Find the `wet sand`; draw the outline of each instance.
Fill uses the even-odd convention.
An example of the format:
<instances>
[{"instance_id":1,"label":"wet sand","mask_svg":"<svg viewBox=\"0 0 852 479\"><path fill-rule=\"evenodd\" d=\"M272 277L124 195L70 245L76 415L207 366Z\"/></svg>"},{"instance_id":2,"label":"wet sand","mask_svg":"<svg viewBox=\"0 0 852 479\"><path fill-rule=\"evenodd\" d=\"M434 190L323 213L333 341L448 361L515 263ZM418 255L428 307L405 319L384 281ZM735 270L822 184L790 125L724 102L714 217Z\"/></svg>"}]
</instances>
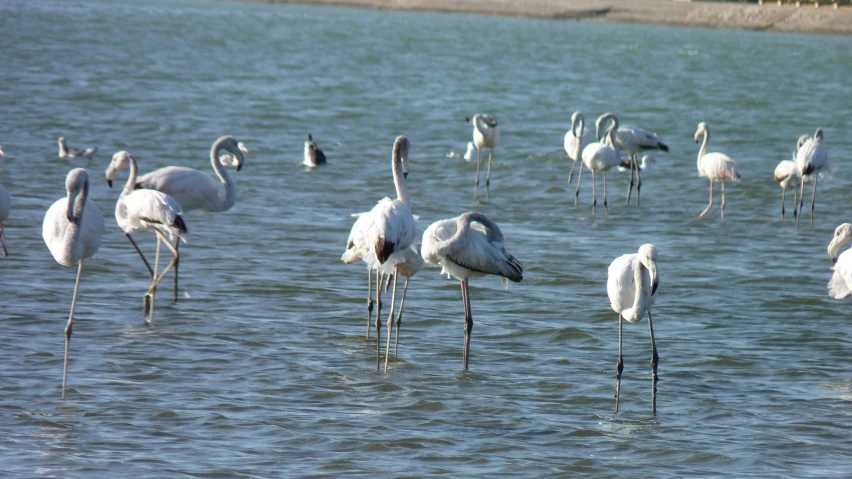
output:
<instances>
[{"instance_id":1,"label":"wet sand","mask_svg":"<svg viewBox=\"0 0 852 479\"><path fill-rule=\"evenodd\" d=\"M362 8L476 14L500 16L512 16L615 23L635 23L724 29L757 30L844 35L852 35L852 7L847 6L848 0L842 0L844 6L835 9L824 0L820 8L815 8L812 1L802 2L802 6L798 8L792 3L778 6L776 1L772 0L761 6L751 3L694 2L669 0L417 0L249 0L270 3L283 3L344 6Z\"/></svg>"}]
</instances>

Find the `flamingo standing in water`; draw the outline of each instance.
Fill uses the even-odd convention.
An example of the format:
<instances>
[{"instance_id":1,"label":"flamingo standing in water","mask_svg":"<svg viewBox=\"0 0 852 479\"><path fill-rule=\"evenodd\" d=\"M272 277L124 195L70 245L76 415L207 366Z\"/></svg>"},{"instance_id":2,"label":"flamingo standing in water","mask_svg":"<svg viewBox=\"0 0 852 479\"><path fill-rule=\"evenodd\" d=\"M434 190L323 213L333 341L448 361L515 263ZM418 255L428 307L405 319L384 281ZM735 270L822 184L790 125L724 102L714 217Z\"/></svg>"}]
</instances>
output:
<instances>
[{"instance_id":1,"label":"flamingo standing in water","mask_svg":"<svg viewBox=\"0 0 852 479\"><path fill-rule=\"evenodd\" d=\"M817 128L813 137L806 140L798 150L796 156L796 165L802 177L813 177L814 182L813 187L811 206L811 225L813 228L814 220L815 193L817 188L818 177L822 169L831 170L826 149L823 144L823 132L822 128ZM796 219L796 226L798 226L799 219L801 215L801 211L803 204L803 197L804 183L803 181L800 188L798 212Z\"/></svg>"},{"instance_id":2,"label":"flamingo standing in water","mask_svg":"<svg viewBox=\"0 0 852 479\"><path fill-rule=\"evenodd\" d=\"M833 268L834 272L832 277L828 284L829 294L833 299L842 299L852 295L852 251L848 249L838 256L839 249L852 240L852 224L844 223L836 228L834 236L827 250L828 255L834 264Z\"/></svg>"},{"instance_id":3,"label":"flamingo standing in water","mask_svg":"<svg viewBox=\"0 0 852 479\"><path fill-rule=\"evenodd\" d=\"M420 243L417 239L414 245L413 243L405 252L405 260L397 264L398 270L398 274L405 278L404 288L398 312L396 318L396 325L395 338L394 355L398 356L398 341L402 315L409 282L410 278L422 269L424 261L420 253ZM385 292L387 292L391 278L396 276L390 275L385 284Z\"/></svg>"},{"instance_id":4,"label":"flamingo standing in water","mask_svg":"<svg viewBox=\"0 0 852 479\"><path fill-rule=\"evenodd\" d=\"M347 245L347 249L342 258L344 262L350 263L356 261L359 257L367 263L369 269L376 269L377 308L375 325L377 333L377 371L380 367L381 325L380 319L382 274L393 274L396 279L399 275L398 264L405 261L405 252L416 241L416 226L414 217L410 210L406 184L409 141L405 136L398 136L394 142L392 158L392 169L397 195L396 199L384 198L369 212L360 216L353 228ZM385 370L387 372L393 323L397 281L395 278L388 327L388 337L386 351Z\"/></svg>"},{"instance_id":5,"label":"flamingo standing in water","mask_svg":"<svg viewBox=\"0 0 852 479\"><path fill-rule=\"evenodd\" d=\"M709 128L706 122L700 122L693 139L697 142L703 134L703 142L698 154L697 166L700 177L708 177L710 184L710 197L709 204L699 216L703 216L712 208L713 200L713 183L717 180L721 182L721 193L722 197L721 206L721 218L724 219L725 197L725 192L724 181L727 179L733 181L738 181L741 177L736 166L736 162L725 154L716 152L710 153L706 152L710 135Z\"/></svg>"},{"instance_id":6,"label":"flamingo standing in water","mask_svg":"<svg viewBox=\"0 0 852 479\"><path fill-rule=\"evenodd\" d=\"M619 158L614 139L614 132L618 127L618 119L612 114L608 113L603 115L612 120L606 134L599 142L595 142L586 146L582 153L582 160L584 165L592 172L593 190L593 200L592 217L595 213L596 203L596 178L595 172L599 171L603 172L603 188L605 212L608 217L608 210L606 190L606 172L619 164ZM578 177L578 189L580 180Z\"/></svg>"},{"instance_id":7,"label":"flamingo standing in water","mask_svg":"<svg viewBox=\"0 0 852 479\"><path fill-rule=\"evenodd\" d=\"M508 286L508 281L521 282L523 277L523 267L521 262L505 250L503 234L497 224L482 213L469 212L452 219L439 220L428 227L423 235L421 251L424 260L429 263L442 266L442 273L460 280L465 317L463 366L464 370L468 369L470 343L473 324L469 295L468 279L490 274L500 276L504 286Z\"/></svg>"},{"instance_id":8,"label":"flamingo standing in water","mask_svg":"<svg viewBox=\"0 0 852 479\"><path fill-rule=\"evenodd\" d=\"M795 162L797 151L808 139L808 135L802 135L797 142L797 148L792 156L792 160L782 160L776 167L774 171L774 178L779 184L782 190L782 197L781 214L783 219L785 215L785 196L787 188L792 188L794 192L794 215L797 215L798 201L797 193L803 179Z\"/></svg>"},{"instance_id":9,"label":"flamingo standing in water","mask_svg":"<svg viewBox=\"0 0 852 479\"><path fill-rule=\"evenodd\" d=\"M42 236L48 248L56 261L63 266L78 266L78 268L69 316L65 329L65 353L63 369L62 397L64 401L66 385L68 360L74 313L84 261L94 256L99 248L104 227L103 217L97 205L88 199L88 175L84 169L76 168L69 172L65 181L67 196L56 201L47 211L44 218Z\"/></svg>"},{"instance_id":10,"label":"flamingo standing in water","mask_svg":"<svg viewBox=\"0 0 852 479\"><path fill-rule=\"evenodd\" d=\"M210 161L219 181L208 174L191 168L170 166L153 171L137 179L135 189L148 189L160 191L175 199L181 207L184 214L195 209L211 212L227 211L235 204L237 197L236 185L223 167L220 157L226 152L235 158L237 172L246 163L243 154L245 146L240 147L240 143L233 136L222 136L215 141L210 151ZM174 300L177 301L178 291L178 276L179 256L174 265L175 274L174 291ZM224 187L224 199L220 194L220 182ZM178 251L179 242L175 242L174 247Z\"/></svg>"},{"instance_id":11,"label":"flamingo standing in water","mask_svg":"<svg viewBox=\"0 0 852 479\"><path fill-rule=\"evenodd\" d=\"M656 384L658 380L657 369L659 359L655 343L651 312L651 308L655 300L655 295L658 285L658 278L656 265L657 251L653 244L644 244L639 249L638 253L622 255L614 260L608 268L607 292L610 300L612 309L618 314L618 348L617 377L615 397L615 412L618 412L620 382L623 369L622 346L622 318L632 323L638 323L647 312L652 349L652 412L656 414Z\"/></svg>"},{"instance_id":12,"label":"flamingo standing in water","mask_svg":"<svg viewBox=\"0 0 852 479\"><path fill-rule=\"evenodd\" d=\"M568 184L571 184L577 161L581 160L583 150L587 145L596 141L595 135L591 128L585 127L584 118L581 112L575 111L572 115L572 124L571 129L564 135L564 148L568 156L573 162L569 177ZM575 193L575 206L577 205L579 192L579 177L578 184ZM582 176L582 166L581 166L579 175Z\"/></svg>"},{"instance_id":13,"label":"flamingo standing in water","mask_svg":"<svg viewBox=\"0 0 852 479\"><path fill-rule=\"evenodd\" d=\"M144 311L149 324L154 324L154 297L157 285L177 262L179 257L178 251L171 243L177 243L187 231L186 225L181 216L181 206L175 199L157 190L143 189L134 189L137 179L137 161L127 150L115 153L106 172L107 183L111 187L117 171L129 167L130 171L126 184L116 204L115 217L118 224L132 244L148 269L151 277L151 283L144 297ZM149 231L157 236L157 253L153 270L130 234L137 231ZM165 244L172 251L173 259L160 274L159 265L161 244Z\"/></svg>"},{"instance_id":14,"label":"flamingo standing in water","mask_svg":"<svg viewBox=\"0 0 852 479\"><path fill-rule=\"evenodd\" d=\"M85 156L90 159L96 153L98 149L97 147L93 147L82 150L74 148L70 148L67 146L65 137L58 137L58 144L59 148L58 153L59 158L65 159L66 158L76 158L81 156Z\"/></svg>"},{"instance_id":15,"label":"flamingo standing in water","mask_svg":"<svg viewBox=\"0 0 852 479\"><path fill-rule=\"evenodd\" d=\"M486 183L486 202L489 198L490 174L493 153L493 149L499 144L500 132L497 120L492 116L485 114L477 114L471 119L466 119L474 125L473 134L473 138L474 144L477 149L477 170L475 184L474 202L475 204L478 191L480 166L481 162L480 151L483 148L489 148L489 156L487 168Z\"/></svg>"}]
</instances>

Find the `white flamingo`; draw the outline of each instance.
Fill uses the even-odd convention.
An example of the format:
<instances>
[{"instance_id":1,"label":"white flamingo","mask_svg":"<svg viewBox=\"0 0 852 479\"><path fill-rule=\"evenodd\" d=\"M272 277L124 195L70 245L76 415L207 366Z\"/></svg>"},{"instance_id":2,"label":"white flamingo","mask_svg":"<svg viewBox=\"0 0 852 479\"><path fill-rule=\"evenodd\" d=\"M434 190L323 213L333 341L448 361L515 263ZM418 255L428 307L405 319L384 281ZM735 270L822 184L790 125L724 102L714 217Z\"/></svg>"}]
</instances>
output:
<instances>
[{"instance_id":1,"label":"white flamingo","mask_svg":"<svg viewBox=\"0 0 852 479\"><path fill-rule=\"evenodd\" d=\"M215 212L227 211L235 204L237 197L236 185L223 167L220 157L226 152L231 154L236 160L236 168L238 172L246 162L243 153L245 146L240 149L240 144L233 136L222 136L215 141L210 151L210 161L219 181L208 174L191 168L174 166L165 167L144 175L137 180L135 188L158 190L172 197L179 203L184 214L197 209L202 211ZM174 300L177 302L179 258L175 266ZM224 198L220 194L220 182L225 188ZM173 245L178 249L179 241Z\"/></svg>"},{"instance_id":2,"label":"white flamingo","mask_svg":"<svg viewBox=\"0 0 852 479\"><path fill-rule=\"evenodd\" d=\"M44 218L42 236L55 260L62 266L78 266L76 279L69 317L65 329L65 354L63 370L62 400L65 395L69 349L73 323L73 319L83 265L83 261L93 257L99 248L104 227L104 219L96 204L88 199L88 175L84 169L78 168L69 171L65 182L67 196L56 201L47 211Z\"/></svg>"},{"instance_id":3,"label":"white flamingo","mask_svg":"<svg viewBox=\"0 0 852 479\"><path fill-rule=\"evenodd\" d=\"M82 150L74 148L70 148L67 146L65 137L58 137L58 143L59 149L58 154L59 158L65 159L66 158L74 158L82 156L86 156L90 159L97 151L97 147L86 148L85 150Z\"/></svg>"},{"instance_id":4,"label":"white flamingo","mask_svg":"<svg viewBox=\"0 0 852 479\"><path fill-rule=\"evenodd\" d=\"M372 221L368 212L354 215L357 218L351 229L347 242L347 247L341 258L344 263L349 264L359 261L363 261L367 264L368 272L368 299L367 306L368 310L367 333L367 340L370 336L372 313L374 306L372 290L372 272L379 270L379 264L374 255L369 254L369 249L366 244L365 234L367 225ZM380 305L380 295L377 295L378 304ZM377 271L377 278L381 275ZM377 311L377 321L379 314Z\"/></svg>"},{"instance_id":5,"label":"white flamingo","mask_svg":"<svg viewBox=\"0 0 852 479\"><path fill-rule=\"evenodd\" d=\"M654 303L659 280L656 267L657 251L653 244L644 244L639 249L638 253L622 255L614 260L609 267L608 272L607 290L612 309L618 314L618 348L617 377L615 397L615 412L618 412L620 382L623 369L622 346L622 318L632 323L638 323L647 312L652 349L652 412L656 414L656 384L658 379L657 368L659 360L655 343L651 312L651 307Z\"/></svg>"},{"instance_id":6,"label":"white flamingo","mask_svg":"<svg viewBox=\"0 0 852 479\"><path fill-rule=\"evenodd\" d=\"M8 252L6 246L5 234L3 222L8 218L11 208L11 199L8 190L0 183L0 245L2 245L4 258L8 256ZM4 152L0 148L0 158L5 156Z\"/></svg>"},{"instance_id":7,"label":"white flamingo","mask_svg":"<svg viewBox=\"0 0 852 479\"><path fill-rule=\"evenodd\" d=\"M795 162L797 150L808 140L808 135L802 135L797 142L797 148L792 156L792 160L782 160L776 167L774 171L774 178L779 184L782 190L782 199L781 214L783 219L785 215L785 197L787 188L792 188L794 192L794 215L797 215L798 202L797 193L803 179Z\"/></svg>"},{"instance_id":8,"label":"white flamingo","mask_svg":"<svg viewBox=\"0 0 852 479\"><path fill-rule=\"evenodd\" d=\"M304 147L304 159L302 165L310 167L315 167L326 164L326 158L323 152L318 148L316 144L312 139L312 135L310 133Z\"/></svg>"},{"instance_id":9,"label":"white flamingo","mask_svg":"<svg viewBox=\"0 0 852 479\"><path fill-rule=\"evenodd\" d=\"M700 122L693 139L697 142L703 134L703 142L698 154L697 165L699 176L708 178L710 183L710 200L708 206L699 216L703 216L712 208L713 200L713 183L717 180L721 182L721 192L722 196L721 207L721 217L724 218L725 198L725 192L724 181L727 179L735 182L741 178L734 160L722 153L715 152L711 153L706 152L710 135L709 128L706 122Z\"/></svg>"},{"instance_id":10,"label":"white flamingo","mask_svg":"<svg viewBox=\"0 0 852 479\"><path fill-rule=\"evenodd\" d=\"M144 312L150 325L154 323L154 297L157 285L177 262L179 257L178 251L172 245L187 232L186 225L181 216L181 207L175 199L157 190L134 189L137 178L137 161L127 150L115 153L106 172L107 183L111 187L117 171L129 167L130 171L126 184L116 203L115 216L117 223L134 247L148 269L151 279L150 286L144 297ZM153 270L130 234L138 231L148 231L154 233L158 239L155 265ZM160 274L159 267L161 242L171 250L173 259Z\"/></svg>"},{"instance_id":11,"label":"white flamingo","mask_svg":"<svg viewBox=\"0 0 852 479\"><path fill-rule=\"evenodd\" d=\"M624 125L616 129L615 136L615 144L620 152L625 152L628 156L629 165L631 172L627 198L625 205L629 204L632 188L634 184L633 179L633 171L636 170L636 179L637 201L636 205L639 206L640 199L641 179L638 168L638 154L648 150L660 150L666 152L670 151L668 146L658 139L656 134L634 126ZM596 125L596 135L599 135L601 125L608 117L609 113L598 118Z\"/></svg>"},{"instance_id":12,"label":"white flamingo","mask_svg":"<svg viewBox=\"0 0 852 479\"><path fill-rule=\"evenodd\" d=\"M798 150L796 156L796 165L802 177L812 177L814 181L813 188L811 206L811 225L813 228L814 222L814 216L815 194L817 187L818 176L823 169L830 171L831 169L826 149L823 144L823 132L822 128L817 128L813 138L807 139ZM798 211L796 225L797 227L803 204L803 198L804 182L802 182L800 189Z\"/></svg>"},{"instance_id":13,"label":"white flamingo","mask_svg":"<svg viewBox=\"0 0 852 479\"><path fill-rule=\"evenodd\" d=\"M592 217L595 213L596 203L596 171L603 171L603 183L604 205L606 214L608 217L608 210L606 190L606 172L619 164L619 158L617 149L614 142L614 132L618 127L618 119L613 115L609 113L603 115L612 121L604 137L598 142L592 143L586 146L582 153L582 160L584 165L592 172L593 190L593 200ZM580 178L578 178L578 187L579 189Z\"/></svg>"},{"instance_id":14,"label":"white flamingo","mask_svg":"<svg viewBox=\"0 0 852 479\"><path fill-rule=\"evenodd\" d=\"M392 158L392 168L397 199L384 198L369 212L361 216L353 227L347 247L342 259L346 262L356 261L359 256L367 263L369 268L376 269L377 308L375 325L377 333L377 371L380 366L381 326L380 318L382 274L393 274L398 277L398 264L405 261L405 251L416 241L416 226L414 217L410 209L405 179L408 169L408 153L410 145L406 136L398 136L394 142ZM397 281L395 279L388 325L388 337L386 351L385 372L388 367L388 355L390 348L390 338L392 334Z\"/></svg>"},{"instance_id":15,"label":"white flamingo","mask_svg":"<svg viewBox=\"0 0 852 479\"><path fill-rule=\"evenodd\" d=\"M468 212L455 218L436 221L424 231L421 249L422 256L426 262L443 267L441 273L460 280L465 317L463 366L464 370L468 369L470 342L473 324L469 295L468 279L492 274L500 276L504 286L508 286L508 281L519 282L523 279L523 267L521 262L505 250L503 234L497 224L480 212Z\"/></svg>"},{"instance_id":16,"label":"white flamingo","mask_svg":"<svg viewBox=\"0 0 852 479\"><path fill-rule=\"evenodd\" d=\"M477 151L477 169L475 185L474 202L475 204L478 191L480 166L481 162L480 152L482 148L489 148L489 158L487 167L486 182L486 202L489 198L490 174L493 153L493 149L498 146L500 135L499 127L496 119L490 115L484 114L477 114L471 119L467 119L474 125L473 134L473 141Z\"/></svg>"},{"instance_id":17,"label":"white flamingo","mask_svg":"<svg viewBox=\"0 0 852 479\"><path fill-rule=\"evenodd\" d=\"M581 160L583 149L589 144L597 141L595 134L591 128L585 127L584 118L581 112L575 111L571 116L572 124L571 129L564 135L564 148L568 156L573 162L569 177L568 184L571 184L577 161ZM578 184L575 194L575 206L577 205L579 192L579 177ZM582 166L581 166L579 175L582 176Z\"/></svg>"},{"instance_id":18,"label":"white flamingo","mask_svg":"<svg viewBox=\"0 0 852 479\"><path fill-rule=\"evenodd\" d=\"M834 262L833 268L834 272L832 277L828 284L829 294L833 299L842 299L852 295L852 250L848 249L838 256L839 249L852 240L852 224L844 223L836 228L834 236L827 250L829 258Z\"/></svg>"}]
</instances>

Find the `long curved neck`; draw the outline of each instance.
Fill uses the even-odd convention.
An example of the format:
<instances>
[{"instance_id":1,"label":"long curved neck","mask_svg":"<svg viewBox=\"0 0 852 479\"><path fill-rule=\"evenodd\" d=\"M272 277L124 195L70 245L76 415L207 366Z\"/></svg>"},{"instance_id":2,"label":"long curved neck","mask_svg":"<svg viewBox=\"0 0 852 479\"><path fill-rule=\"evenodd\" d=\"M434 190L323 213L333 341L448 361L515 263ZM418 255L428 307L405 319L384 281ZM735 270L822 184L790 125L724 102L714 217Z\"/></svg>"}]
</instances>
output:
<instances>
[{"instance_id":1,"label":"long curved neck","mask_svg":"<svg viewBox=\"0 0 852 479\"><path fill-rule=\"evenodd\" d=\"M222 147L222 141L218 141L211 147L210 157L212 168L225 187L225 196L224 200L220 199L217 194L216 203L216 211L223 211L228 209L234 205L236 201L236 186L224 168L219 158L219 154Z\"/></svg>"},{"instance_id":2,"label":"long curved neck","mask_svg":"<svg viewBox=\"0 0 852 479\"><path fill-rule=\"evenodd\" d=\"M83 182L81 189L74 199L73 202L71 217L71 224L72 234L76 237L79 233L79 228L84 212L84 208L88 195L88 182ZM71 198L69 198L70 203Z\"/></svg>"},{"instance_id":3,"label":"long curved neck","mask_svg":"<svg viewBox=\"0 0 852 479\"><path fill-rule=\"evenodd\" d=\"M127 195L133 192L135 187L138 172L137 169L137 164L135 159L131 155L128 159L129 163L129 174L128 179L123 190L122 195Z\"/></svg>"},{"instance_id":4,"label":"long curved neck","mask_svg":"<svg viewBox=\"0 0 852 479\"><path fill-rule=\"evenodd\" d=\"M634 314L638 319L644 313L647 307L649 294L649 286L646 281L645 271L647 269L637 255L637 256L634 260L634 275L635 293L633 307Z\"/></svg>"},{"instance_id":5,"label":"long curved neck","mask_svg":"<svg viewBox=\"0 0 852 479\"><path fill-rule=\"evenodd\" d=\"M704 137L703 142L698 154L697 162L700 168L700 162L702 158L706 153L710 135L708 130L705 129L703 132Z\"/></svg>"},{"instance_id":6,"label":"long curved neck","mask_svg":"<svg viewBox=\"0 0 852 479\"><path fill-rule=\"evenodd\" d=\"M582 150L582 141L584 134L584 119L582 115L577 118L577 124L578 128L574 130L574 134L576 141L576 151L575 158L581 158Z\"/></svg>"},{"instance_id":7,"label":"long curved neck","mask_svg":"<svg viewBox=\"0 0 852 479\"><path fill-rule=\"evenodd\" d=\"M407 192L407 188L402 166L402 149L403 145L401 141L399 141L394 144L394 148L392 158L392 168L395 186L397 194L397 199L403 202L407 206L409 205Z\"/></svg>"},{"instance_id":8,"label":"long curved neck","mask_svg":"<svg viewBox=\"0 0 852 479\"><path fill-rule=\"evenodd\" d=\"M618 127L618 121L615 117L611 117L611 123L609 128L607 131L606 139L608 144L611 148L616 149L615 134Z\"/></svg>"},{"instance_id":9,"label":"long curved neck","mask_svg":"<svg viewBox=\"0 0 852 479\"><path fill-rule=\"evenodd\" d=\"M59 155L64 157L67 153L67 147L64 139L59 139L61 140L58 140L59 151Z\"/></svg>"}]
</instances>

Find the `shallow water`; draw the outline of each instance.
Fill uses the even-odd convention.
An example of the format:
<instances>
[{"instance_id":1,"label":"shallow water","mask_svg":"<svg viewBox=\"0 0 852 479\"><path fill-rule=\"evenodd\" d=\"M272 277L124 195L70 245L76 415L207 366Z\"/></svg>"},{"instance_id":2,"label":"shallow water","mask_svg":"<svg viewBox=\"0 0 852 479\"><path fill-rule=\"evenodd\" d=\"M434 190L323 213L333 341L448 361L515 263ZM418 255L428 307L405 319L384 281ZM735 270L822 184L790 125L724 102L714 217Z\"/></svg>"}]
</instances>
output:
<instances>
[{"instance_id":1,"label":"shallow water","mask_svg":"<svg viewBox=\"0 0 852 479\"><path fill-rule=\"evenodd\" d=\"M11 0L0 4L1 143L8 156L0 180L13 195L13 213L5 224L10 256L1 260L5 282L0 313L0 472L11 477L420 477L697 476L822 477L848 475L852 461L849 301L830 300L825 287L832 271L825 250L835 226L848 220L852 57L849 38L219 2ZM463 308L458 284L428 267L412 279L397 357L388 374L375 372L375 343L366 340L365 267L339 261L354 214L393 192L389 164L392 141L400 133L411 138L410 195L423 225L477 208L501 225L510 251L525 263L524 282L504 290L494 278L471 281L473 332L470 372L461 372ZM225 214L187 213L190 241L181 250L181 300L173 306L164 287L158 296L156 328L144 326L140 303L148 275L111 216L118 189L109 190L101 177L113 152L128 148L146 171L176 163L209 171L208 148L219 135L233 134L252 150L238 174L239 202ZM562 139L574 110L584 111L589 123L606 110L659 134L670 147L643 176L642 208L625 207L626 174L609 174L609 216L590 216L590 175L585 173L579 207L575 208ZM76 271L55 264L38 230L46 207L63 195L63 177L76 165L90 170L93 199L105 214L107 227L99 255L85 266L70 355L68 399L60 401L64 329ZM659 356L658 415L651 416L648 325L625 325L621 411L612 414L618 327L605 293L607 265L647 241L658 246L661 283L653 315ZM815 227L794 228L792 216L780 220L779 189L771 177L776 162L789 158L798 136L822 127L837 174L819 183ZM462 120L478 111L497 115L502 128L488 203L471 204L475 165L444 157L449 150L463 152L472 128ZM699 121L711 124L711 148L736 158L744 180L728 187L726 218L720 222L718 203L706 218L696 217L707 203L708 184L696 176L693 134ZM298 166L308 131L329 157L329 166L311 171ZM62 134L74 147L100 146L95 159L57 160L55 141ZM152 236L136 236L148 253L154 249Z\"/></svg>"}]
</instances>

